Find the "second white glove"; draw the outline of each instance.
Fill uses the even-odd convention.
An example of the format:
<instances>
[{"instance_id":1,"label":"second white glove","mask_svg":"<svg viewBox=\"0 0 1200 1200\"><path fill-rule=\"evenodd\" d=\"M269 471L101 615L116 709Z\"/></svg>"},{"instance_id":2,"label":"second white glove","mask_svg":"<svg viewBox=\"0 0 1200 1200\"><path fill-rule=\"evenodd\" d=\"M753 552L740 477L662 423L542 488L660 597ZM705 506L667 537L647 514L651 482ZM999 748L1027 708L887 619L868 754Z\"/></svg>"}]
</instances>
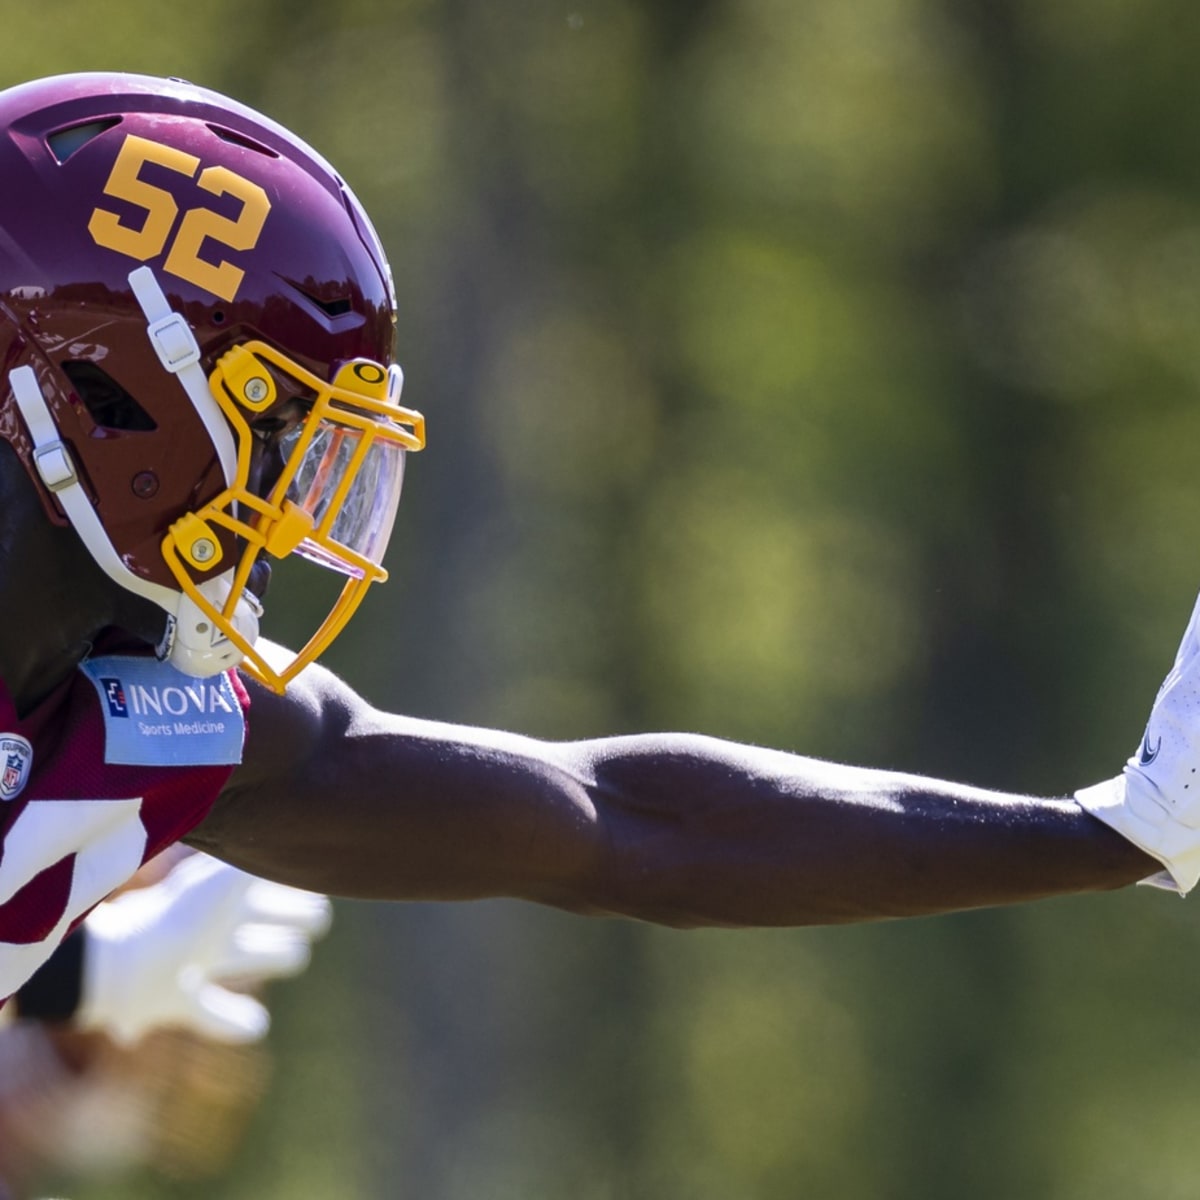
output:
<instances>
[{"instance_id":1,"label":"second white glove","mask_svg":"<svg viewBox=\"0 0 1200 1200\"><path fill-rule=\"evenodd\" d=\"M85 921L83 994L76 1020L83 1027L101 1027L121 1042L132 1043L156 1027L181 1026L222 1042L243 1043L261 1039L269 1027L269 1013L259 1000L222 984L246 985L302 971L310 961L311 941L328 930L332 908L325 897L264 881L202 854L185 859L157 884L125 894L98 907Z\"/></svg>"}]
</instances>

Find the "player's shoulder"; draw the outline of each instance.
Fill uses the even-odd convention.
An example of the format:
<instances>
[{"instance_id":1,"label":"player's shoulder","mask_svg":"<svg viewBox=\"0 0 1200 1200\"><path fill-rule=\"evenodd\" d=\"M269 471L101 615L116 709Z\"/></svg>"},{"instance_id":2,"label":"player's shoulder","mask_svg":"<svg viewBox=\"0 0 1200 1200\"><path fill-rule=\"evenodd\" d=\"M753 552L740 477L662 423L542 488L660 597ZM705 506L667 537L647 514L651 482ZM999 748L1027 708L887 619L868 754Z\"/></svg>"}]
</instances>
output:
<instances>
[{"instance_id":1,"label":"player's shoulder","mask_svg":"<svg viewBox=\"0 0 1200 1200\"><path fill-rule=\"evenodd\" d=\"M278 694L247 675L240 676L249 696L249 731L242 774L262 770L273 771L284 763L291 767L308 756L319 754L342 738L356 719L371 711L370 706L351 686L321 664L310 664L288 684L286 692ZM292 653L277 644L260 640L256 645L271 664L291 662Z\"/></svg>"}]
</instances>

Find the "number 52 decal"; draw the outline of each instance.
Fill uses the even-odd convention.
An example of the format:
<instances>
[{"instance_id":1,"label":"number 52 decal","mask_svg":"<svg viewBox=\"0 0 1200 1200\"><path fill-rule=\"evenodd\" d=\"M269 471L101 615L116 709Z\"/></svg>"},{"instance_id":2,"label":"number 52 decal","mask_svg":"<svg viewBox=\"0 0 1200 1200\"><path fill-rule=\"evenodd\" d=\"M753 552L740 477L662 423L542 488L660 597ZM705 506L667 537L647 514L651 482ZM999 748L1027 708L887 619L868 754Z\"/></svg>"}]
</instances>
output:
<instances>
[{"instance_id":1,"label":"number 52 decal","mask_svg":"<svg viewBox=\"0 0 1200 1200\"><path fill-rule=\"evenodd\" d=\"M145 217L139 228L123 224L118 214L101 207L94 209L87 228L96 244L144 262L167 251L163 269L230 303L234 301L245 271L226 259L215 264L199 257L206 238L232 251L251 251L257 244L272 204L263 188L223 166L208 167L195 176L201 160L184 151L132 134L126 136L104 188L104 193L145 210ZM195 180L196 186L215 196L231 195L242 202L241 210L235 220L200 205L185 209L176 229L179 206L171 193L142 179L139 173L148 162Z\"/></svg>"}]
</instances>

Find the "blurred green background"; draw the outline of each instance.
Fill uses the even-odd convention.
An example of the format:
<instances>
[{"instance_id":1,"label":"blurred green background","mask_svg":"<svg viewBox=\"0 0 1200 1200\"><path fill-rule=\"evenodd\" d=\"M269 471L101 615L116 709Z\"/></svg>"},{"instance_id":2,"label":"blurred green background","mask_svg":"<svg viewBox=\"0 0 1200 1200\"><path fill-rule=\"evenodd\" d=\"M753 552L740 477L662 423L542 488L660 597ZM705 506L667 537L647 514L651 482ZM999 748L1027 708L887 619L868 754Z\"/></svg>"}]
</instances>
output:
<instances>
[{"instance_id":1,"label":"blurred green background","mask_svg":"<svg viewBox=\"0 0 1200 1200\"><path fill-rule=\"evenodd\" d=\"M1200 581L1200 70L1200 7L1182 0L696 0L639 4L616 0L196 0L188 5L0 0L5 82L94 67L183 76L239 97L293 127L336 162L375 218L396 270L407 401L428 416L429 450L413 461L385 586L327 659L382 706L564 738L652 728L696 729L829 757L1055 796L1114 773L1135 743ZM684 934L497 903L458 907L344 905L308 976L276 990L275 1080L230 1172L219 1181L64 1181L79 1200L159 1196L245 1200L714 1200L1193 1197L1200 1191L1198 911L1148 891L850 930Z\"/></svg>"}]
</instances>

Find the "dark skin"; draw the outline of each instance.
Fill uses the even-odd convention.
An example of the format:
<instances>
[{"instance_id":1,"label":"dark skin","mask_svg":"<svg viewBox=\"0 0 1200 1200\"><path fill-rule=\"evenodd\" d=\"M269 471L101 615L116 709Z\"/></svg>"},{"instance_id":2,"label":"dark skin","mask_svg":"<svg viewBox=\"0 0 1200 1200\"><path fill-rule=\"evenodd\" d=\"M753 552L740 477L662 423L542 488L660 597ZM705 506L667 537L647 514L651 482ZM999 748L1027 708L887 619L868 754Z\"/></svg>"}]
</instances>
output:
<instances>
[{"instance_id":1,"label":"dark skin","mask_svg":"<svg viewBox=\"0 0 1200 1200\"><path fill-rule=\"evenodd\" d=\"M924 914L1119 887L1155 873L1159 865L1068 800L1015 797L931 780L847 767L694 735L661 734L561 743L414 720L376 711L329 672L307 671L284 699L255 687L250 752L192 842L255 873L334 894L372 898L461 900L497 896L516 897L588 914L618 914L676 926L758 926L834 923Z\"/></svg>"},{"instance_id":2,"label":"dark skin","mask_svg":"<svg viewBox=\"0 0 1200 1200\"><path fill-rule=\"evenodd\" d=\"M191 844L259 875L332 895L397 900L520 898L580 913L622 915L675 926L772 926L846 922L934 913L1122 887L1158 872L1159 864L1067 799L1019 797L934 780L842 766L691 734L658 734L562 743L411 719L376 710L320 666L307 669L281 697L248 680L253 702L245 757ZM163 627L158 611L109 582L71 531L50 526L24 473L5 444L0 443L0 601L13 634L0 639L0 671L21 710L29 709L72 671L99 630L115 625L153 643Z\"/></svg>"}]
</instances>

